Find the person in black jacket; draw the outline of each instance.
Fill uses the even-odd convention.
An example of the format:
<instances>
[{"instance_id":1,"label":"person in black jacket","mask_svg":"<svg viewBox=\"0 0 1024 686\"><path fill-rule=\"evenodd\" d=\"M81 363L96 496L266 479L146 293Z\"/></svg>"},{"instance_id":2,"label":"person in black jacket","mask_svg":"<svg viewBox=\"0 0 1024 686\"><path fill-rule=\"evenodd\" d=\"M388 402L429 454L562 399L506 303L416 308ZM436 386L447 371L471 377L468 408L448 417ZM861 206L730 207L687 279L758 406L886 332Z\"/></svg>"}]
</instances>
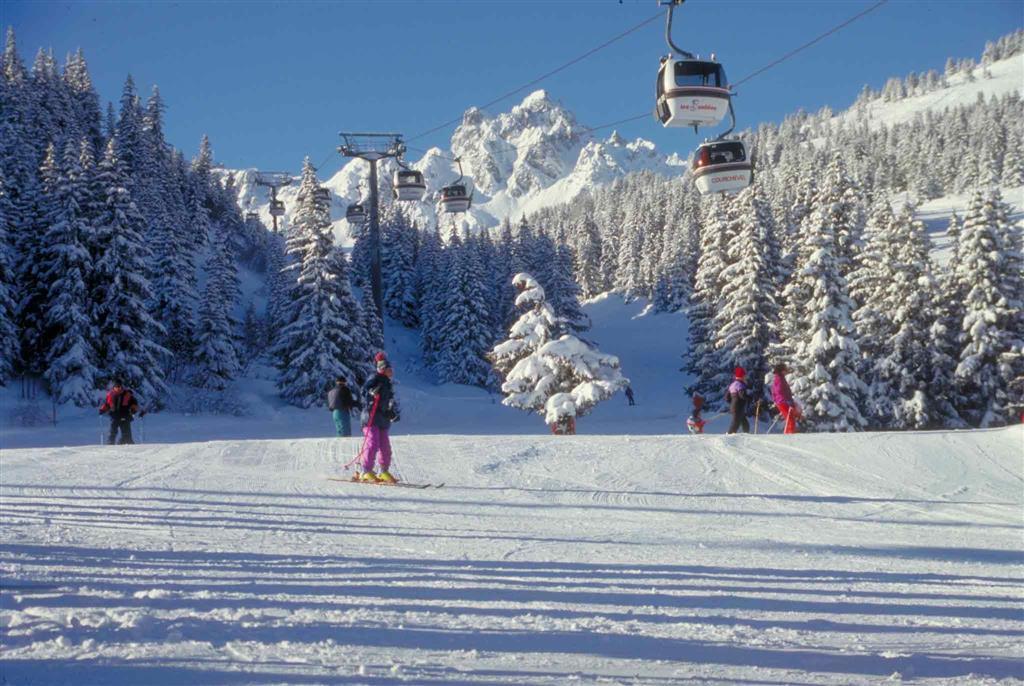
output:
<instances>
[{"instance_id":1,"label":"person in black jacket","mask_svg":"<svg viewBox=\"0 0 1024 686\"><path fill-rule=\"evenodd\" d=\"M750 392L745 382L745 370L741 367L736 367L734 371L734 379L725 392L725 401L729 405L732 418L728 433L733 435L740 428L746 433L750 432L749 422L747 416L746 407L750 396Z\"/></svg>"},{"instance_id":2,"label":"person in black jacket","mask_svg":"<svg viewBox=\"0 0 1024 686\"><path fill-rule=\"evenodd\" d=\"M389 361L380 353L376 358L377 373L367 381L362 390L365 402L361 418L365 438L361 464L362 469L361 480L394 483L395 479L389 472L392 454L389 436L390 425L399 419L399 411L393 388L392 380L393 371ZM377 463L380 471L374 475L373 466L379 452Z\"/></svg>"},{"instance_id":3,"label":"person in black jacket","mask_svg":"<svg viewBox=\"0 0 1024 686\"><path fill-rule=\"evenodd\" d=\"M327 400L328 408L331 412L338 436L351 437L351 413L358 405L348 385L347 379L343 377L338 377L334 386L327 394Z\"/></svg>"},{"instance_id":4,"label":"person in black jacket","mask_svg":"<svg viewBox=\"0 0 1024 686\"><path fill-rule=\"evenodd\" d=\"M132 391L124 386L120 379L114 379L111 388L99 410L99 415L110 414L110 429L107 444L114 445L119 429L121 434L120 444L134 444L131 428L131 423L139 410L139 405Z\"/></svg>"}]
</instances>

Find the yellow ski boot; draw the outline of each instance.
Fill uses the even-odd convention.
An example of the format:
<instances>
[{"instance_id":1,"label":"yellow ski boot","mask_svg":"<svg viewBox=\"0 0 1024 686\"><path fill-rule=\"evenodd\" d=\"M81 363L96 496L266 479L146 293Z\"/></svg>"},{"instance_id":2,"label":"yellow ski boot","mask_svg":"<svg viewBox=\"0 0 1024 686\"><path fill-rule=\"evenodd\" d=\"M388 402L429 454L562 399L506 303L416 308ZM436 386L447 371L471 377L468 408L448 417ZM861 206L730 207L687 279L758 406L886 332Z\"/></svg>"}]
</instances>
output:
<instances>
[{"instance_id":1,"label":"yellow ski boot","mask_svg":"<svg viewBox=\"0 0 1024 686\"><path fill-rule=\"evenodd\" d=\"M387 471L383 470L376 477L379 482L389 484L393 484L398 481Z\"/></svg>"},{"instance_id":2,"label":"yellow ski boot","mask_svg":"<svg viewBox=\"0 0 1024 686\"><path fill-rule=\"evenodd\" d=\"M378 481L377 477L373 471L367 471L360 474L359 481L370 483L373 483Z\"/></svg>"}]
</instances>

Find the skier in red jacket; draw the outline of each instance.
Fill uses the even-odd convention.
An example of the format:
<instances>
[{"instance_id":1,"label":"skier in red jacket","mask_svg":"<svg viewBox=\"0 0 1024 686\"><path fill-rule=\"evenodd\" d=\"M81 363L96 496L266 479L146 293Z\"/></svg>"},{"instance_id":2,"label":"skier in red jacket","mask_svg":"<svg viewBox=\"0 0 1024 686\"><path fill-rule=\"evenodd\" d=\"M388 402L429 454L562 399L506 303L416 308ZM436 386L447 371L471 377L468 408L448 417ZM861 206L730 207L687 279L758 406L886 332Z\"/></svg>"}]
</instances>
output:
<instances>
[{"instance_id":1,"label":"skier in red jacket","mask_svg":"<svg viewBox=\"0 0 1024 686\"><path fill-rule=\"evenodd\" d=\"M131 423L135 414L139 412L139 405L131 390L124 387L120 379L114 379L112 387L108 393L104 403L99 409L99 415L110 413L110 430L107 443L113 445L117 436L118 428L121 432L120 444L134 444L131 429Z\"/></svg>"}]
</instances>

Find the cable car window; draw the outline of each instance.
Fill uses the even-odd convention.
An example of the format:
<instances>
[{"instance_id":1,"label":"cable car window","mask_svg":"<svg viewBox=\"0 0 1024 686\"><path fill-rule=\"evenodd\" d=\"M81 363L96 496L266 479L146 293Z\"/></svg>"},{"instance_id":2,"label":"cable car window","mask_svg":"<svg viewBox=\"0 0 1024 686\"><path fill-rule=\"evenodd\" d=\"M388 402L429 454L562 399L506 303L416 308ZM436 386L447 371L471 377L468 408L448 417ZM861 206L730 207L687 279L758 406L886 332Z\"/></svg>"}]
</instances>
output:
<instances>
[{"instance_id":1,"label":"cable car window","mask_svg":"<svg viewBox=\"0 0 1024 686\"><path fill-rule=\"evenodd\" d=\"M714 147L711 152L711 164L718 164L745 161L744 146L739 143L726 143Z\"/></svg>"},{"instance_id":2,"label":"cable car window","mask_svg":"<svg viewBox=\"0 0 1024 686\"><path fill-rule=\"evenodd\" d=\"M676 85L679 87L700 86L726 87L727 83L724 71L720 64L714 62L698 61L677 61L674 68Z\"/></svg>"}]
</instances>

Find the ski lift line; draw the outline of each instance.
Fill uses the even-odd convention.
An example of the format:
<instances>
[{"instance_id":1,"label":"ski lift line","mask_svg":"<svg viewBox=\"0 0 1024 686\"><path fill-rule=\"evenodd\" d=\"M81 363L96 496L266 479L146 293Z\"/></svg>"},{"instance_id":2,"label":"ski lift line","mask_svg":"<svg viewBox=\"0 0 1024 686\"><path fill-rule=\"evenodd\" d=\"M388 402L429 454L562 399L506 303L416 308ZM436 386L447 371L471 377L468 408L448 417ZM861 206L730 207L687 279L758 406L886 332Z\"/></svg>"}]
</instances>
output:
<instances>
[{"instance_id":1,"label":"ski lift line","mask_svg":"<svg viewBox=\"0 0 1024 686\"><path fill-rule=\"evenodd\" d=\"M789 52L765 66L759 69L747 76L731 84L734 88L787 60L799 53L858 20L884 5L887 4L888 0L879 0L878 2L827 31L808 42Z\"/></svg>"},{"instance_id":2,"label":"ski lift line","mask_svg":"<svg viewBox=\"0 0 1024 686\"><path fill-rule=\"evenodd\" d=\"M480 106L479 109L486 109L543 81L578 63L618 41L661 18L662 14L659 10L658 13L569 61L494 99ZM460 116L409 138L407 142L414 141L436 132L461 121L463 116Z\"/></svg>"},{"instance_id":3,"label":"ski lift line","mask_svg":"<svg viewBox=\"0 0 1024 686\"><path fill-rule=\"evenodd\" d=\"M880 0L876 4L849 18L808 42L789 52L732 84L733 88L752 79L773 67L785 61L858 20L882 6L888 3L888 0ZM649 111L634 116L607 124L585 128L583 132L593 132L650 117Z\"/></svg>"}]
</instances>

